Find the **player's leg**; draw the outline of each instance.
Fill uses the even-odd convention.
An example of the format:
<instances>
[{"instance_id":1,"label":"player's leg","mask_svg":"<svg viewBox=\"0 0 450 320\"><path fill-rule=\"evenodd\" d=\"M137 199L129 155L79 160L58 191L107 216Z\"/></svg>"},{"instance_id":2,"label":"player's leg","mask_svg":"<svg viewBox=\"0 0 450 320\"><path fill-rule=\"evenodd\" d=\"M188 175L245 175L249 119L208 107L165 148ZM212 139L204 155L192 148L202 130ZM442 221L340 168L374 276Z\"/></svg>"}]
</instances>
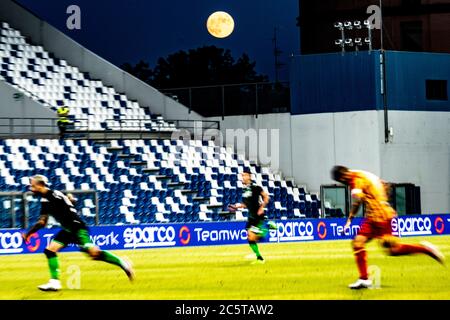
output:
<instances>
[{"instance_id":1,"label":"player's leg","mask_svg":"<svg viewBox=\"0 0 450 320\"><path fill-rule=\"evenodd\" d=\"M354 253L355 259L358 269L359 274L359 278L356 282L349 285L350 289L356 289L367 288L371 286L371 282L368 278L367 254L366 249L366 243L370 240L366 235L358 234L352 242L352 248Z\"/></svg>"},{"instance_id":2,"label":"player's leg","mask_svg":"<svg viewBox=\"0 0 450 320\"><path fill-rule=\"evenodd\" d=\"M118 256L106 250L102 250L96 246L92 246L87 249L88 254L90 255L93 260L97 260L106 262L117 266L121 268L126 274L131 281L133 281L135 276L133 268L130 262L125 259Z\"/></svg>"},{"instance_id":3,"label":"player's leg","mask_svg":"<svg viewBox=\"0 0 450 320\"><path fill-rule=\"evenodd\" d=\"M50 273L50 279L48 283L38 286L39 289L43 291L57 291L61 289L60 276L60 271L59 260L57 254L57 252L66 246L70 241L70 235L66 231L62 230L55 237L50 243L44 251L44 253L46 256Z\"/></svg>"},{"instance_id":4,"label":"player's leg","mask_svg":"<svg viewBox=\"0 0 450 320\"><path fill-rule=\"evenodd\" d=\"M415 254L426 254L440 263L444 265L444 255L435 247L431 243L425 242L420 243L422 244L404 244L399 241L399 239L391 236L384 236L381 241L383 247L387 248L390 255L393 256L399 256Z\"/></svg>"},{"instance_id":5,"label":"player's leg","mask_svg":"<svg viewBox=\"0 0 450 320\"><path fill-rule=\"evenodd\" d=\"M249 239L253 239L253 235L250 235L250 228L251 228L253 223L251 221L247 221L245 229L247 230L247 240L249 245L253 252L253 253L246 256L244 257L247 259L251 259L252 261L255 257L255 253L252 247L252 243L253 241Z\"/></svg>"},{"instance_id":6,"label":"player's leg","mask_svg":"<svg viewBox=\"0 0 450 320\"><path fill-rule=\"evenodd\" d=\"M365 219L363 222L357 235L352 242L352 247L354 254L359 273L359 278L356 282L349 285L349 288L353 289L357 289L368 288L371 286L371 281L368 277L367 254L366 247L366 243L373 238L375 233L374 226L371 220Z\"/></svg>"},{"instance_id":7,"label":"player's leg","mask_svg":"<svg viewBox=\"0 0 450 320\"><path fill-rule=\"evenodd\" d=\"M276 230L278 228L276 223L274 221L268 220L267 223L268 229Z\"/></svg>"},{"instance_id":8,"label":"player's leg","mask_svg":"<svg viewBox=\"0 0 450 320\"><path fill-rule=\"evenodd\" d=\"M52 241L49 245L44 251L45 254L47 258L50 272L51 279L55 279L59 280L60 276L59 260L57 254L58 251L62 249L62 248L66 246L62 243L56 241Z\"/></svg>"},{"instance_id":9,"label":"player's leg","mask_svg":"<svg viewBox=\"0 0 450 320\"><path fill-rule=\"evenodd\" d=\"M91 240L87 229L80 229L77 234L77 243L80 245L81 251L86 252L93 260L97 260L106 262L117 266L121 268L126 273L130 280L134 280L134 272L131 263L106 250L102 250L98 247L93 244Z\"/></svg>"},{"instance_id":10,"label":"player's leg","mask_svg":"<svg viewBox=\"0 0 450 320\"><path fill-rule=\"evenodd\" d=\"M401 243L399 238L393 236L392 233L391 223L391 219L379 224L379 235L378 235L381 240L381 245L388 250L388 254L392 256L399 256L415 254L426 254L440 263L444 265L444 255L436 248L432 244L427 242L423 242L420 244L405 244Z\"/></svg>"},{"instance_id":11,"label":"player's leg","mask_svg":"<svg viewBox=\"0 0 450 320\"><path fill-rule=\"evenodd\" d=\"M260 262L265 261L260 253L257 243L260 238L259 232L260 232L259 228L255 227L256 226L251 226L248 230L248 242L250 247L255 254L258 262L259 260Z\"/></svg>"}]
</instances>

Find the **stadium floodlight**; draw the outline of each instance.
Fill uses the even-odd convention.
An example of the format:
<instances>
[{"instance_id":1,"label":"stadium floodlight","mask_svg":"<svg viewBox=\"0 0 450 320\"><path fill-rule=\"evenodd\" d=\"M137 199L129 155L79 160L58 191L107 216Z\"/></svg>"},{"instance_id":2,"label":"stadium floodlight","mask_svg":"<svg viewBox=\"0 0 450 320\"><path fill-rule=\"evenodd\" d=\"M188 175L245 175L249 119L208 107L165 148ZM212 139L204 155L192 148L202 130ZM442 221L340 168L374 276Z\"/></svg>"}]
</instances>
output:
<instances>
[{"instance_id":1,"label":"stadium floodlight","mask_svg":"<svg viewBox=\"0 0 450 320\"><path fill-rule=\"evenodd\" d=\"M367 29L368 33L368 37L367 38L366 37L364 42L369 46L369 51L372 51L372 31L373 27L369 20L364 20L364 25Z\"/></svg>"},{"instance_id":2,"label":"stadium floodlight","mask_svg":"<svg viewBox=\"0 0 450 320\"><path fill-rule=\"evenodd\" d=\"M336 28L340 31L341 35L341 39L335 40L335 45L337 45L341 47L343 54L345 51L345 37L344 24L341 22L335 22L334 27Z\"/></svg>"},{"instance_id":3,"label":"stadium floodlight","mask_svg":"<svg viewBox=\"0 0 450 320\"><path fill-rule=\"evenodd\" d=\"M336 22L334 23L334 27L340 31L341 35L341 39L335 40L334 44L341 47L343 54L346 50L346 47L355 47L356 52L357 50L358 52L363 45L368 45L370 51L372 51L372 27L369 20L352 20L354 21ZM367 27L368 37L362 39L361 36L356 30L360 30ZM346 33L351 30L355 30L355 38L350 38L348 34L346 36Z\"/></svg>"},{"instance_id":4,"label":"stadium floodlight","mask_svg":"<svg viewBox=\"0 0 450 320\"><path fill-rule=\"evenodd\" d=\"M337 46L341 47L342 53L345 53L345 39L336 39L334 43Z\"/></svg>"},{"instance_id":5,"label":"stadium floodlight","mask_svg":"<svg viewBox=\"0 0 450 320\"><path fill-rule=\"evenodd\" d=\"M334 25L334 27L340 30L343 29L343 23L341 22L336 22Z\"/></svg>"},{"instance_id":6,"label":"stadium floodlight","mask_svg":"<svg viewBox=\"0 0 450 320\"><path fill-rule=\"evenodd\" d=\"M363 43L362 39L358 37L359 38L355 38L354 41L356 51L359 51L359 46L360 48L363 44Z\"/></svg>"}]
</instances>

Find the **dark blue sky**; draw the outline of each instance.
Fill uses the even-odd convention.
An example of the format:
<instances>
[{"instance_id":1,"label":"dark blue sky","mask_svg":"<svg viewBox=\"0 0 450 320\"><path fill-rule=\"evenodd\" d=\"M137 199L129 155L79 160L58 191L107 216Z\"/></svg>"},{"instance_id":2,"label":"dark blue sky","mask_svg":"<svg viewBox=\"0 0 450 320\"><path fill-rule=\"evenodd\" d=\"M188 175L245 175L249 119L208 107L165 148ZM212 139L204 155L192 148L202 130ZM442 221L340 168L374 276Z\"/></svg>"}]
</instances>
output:
<instances>
[{"instance_id":1,"label":"dark blue sky","mask_svg":"<svg viewBox=\"0 0 450 320\"><path fill-rule=\"evenodd\" d=\"M298 0L157 0L129 0L125 1L97 0L16 0L21 4L89 49L117 65L127 62L135 63L141 59L149 62L151 67L155 65L157 58L166 56L181 49L185 50L206 45L214 45L231 50L235 59L245 51L256 64L257 71L268 75L274 80L274 63L272 37L274 27L278 28L279 47L283 52L281 58L282 62L288 64L290 54L299 52L299 32L295 24L298 13ZM230 13L235 21L235 30L229 38L217 39L208 34L205 24L210 13L221 10ZM66 21L69 16L66 12L67 7L73 4L80 6L82 18L81 30L70 31L66 27ZM288 65L281 70L280 80L288 80Z\"/></svg>"}]
</instances>

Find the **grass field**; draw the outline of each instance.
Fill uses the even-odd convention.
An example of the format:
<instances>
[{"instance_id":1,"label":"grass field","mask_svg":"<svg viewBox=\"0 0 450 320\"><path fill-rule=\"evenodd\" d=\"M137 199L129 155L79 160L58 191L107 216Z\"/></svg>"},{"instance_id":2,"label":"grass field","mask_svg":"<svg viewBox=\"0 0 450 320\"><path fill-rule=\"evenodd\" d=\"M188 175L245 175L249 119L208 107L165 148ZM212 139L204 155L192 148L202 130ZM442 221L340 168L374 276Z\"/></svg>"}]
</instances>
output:
<instances>
[{"instance_id":1,"label":"grass field","mask_svg":"<svg viewBox=\"0 0 450 320\"><path fill-rule=\"evenodd\" d=\"M424 255L401 257L390 257L385 255L376 242L371 243L368 248L369 256L369 265L376 265L381 271L381 288L356 291L348 290L347 285L357 279L357 272L349 241L324 241L320 242L272 244L261 244L261 252L267 260L264 265L252 265L244 258L250 251L247 245L231 246L176 248L127 251L116 251L120 255L127 256L134 264L136 272L136 282L130 283L123 272L114 266L101 262L91 261L80 253L64 253L60 255L63 290L59 292L48 293L39 291L36 286L48 281L48 270L44 254L7 256L0 256L0 299L105 299L160 300L221 299L293 299L297 300L316 299L450 299L450 269L441 265ZM450 257L450 236L403 239L407 244L427 240L440 248L446 256ZM70 277L68 271L78 267L81 272L80 289L67 289L67 282Z\"/></svg>"}]
</instances>

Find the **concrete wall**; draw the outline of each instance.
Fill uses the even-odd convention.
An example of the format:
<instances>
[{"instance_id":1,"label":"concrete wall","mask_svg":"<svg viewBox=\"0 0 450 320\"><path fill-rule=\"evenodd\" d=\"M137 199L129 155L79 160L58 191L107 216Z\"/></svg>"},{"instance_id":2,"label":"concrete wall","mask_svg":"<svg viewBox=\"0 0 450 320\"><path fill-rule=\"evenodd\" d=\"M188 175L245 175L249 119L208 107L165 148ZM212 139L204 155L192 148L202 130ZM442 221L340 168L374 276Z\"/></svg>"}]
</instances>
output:
<instances>
[{"instance_id":1,"label":"concrete wall","mask_svg":"<svg viewBox=\"0 0 450 320\"><path fill-rule=\"evenodd\" d=\"M321 184L327 184L334 183L329 176L330 168L336 164L341 164L349 167L371 171L388 181L398 183L413 183L421 187L422 213L450 212L450 112L393 111L389 111L389 126L393 128L394 134L391 143L384 144L384 120L382 111L366 111L364 112L353 112L305 115L292 117L293 142L292 153L295 160L294 169L294 176L297 183L306 184L310 191L319 192Z\"/></svg>"},{"instance_id":2,"label":"concrete wall","mask_svg":"<svg viewBox=\"0 0 450 320\"><path fill-rule=\"evenodd\" d=\"M398 182L411 182L421 187L421 193L422 209L424 213L445 213L450 212L450 112L413 112L391 111L389 115L389 124L394 130L394 136L391 144L380 144L381 170L382 175L386 180ZM383 115L379 113L380 123Z\"/></svg>"},{"instance_id":3,"label":"concrete wall","mask_svg":"<svg viewBox=\"0 0 450 320\"><path fill-rule=\"evenodd\" d=\"M148 85L118 68L112 64L83 47L52 26L37 17L13 1L9 0L0 0L0 20L8 22L14 28L20 30L23 35L30 37L35 44L41 45L47 50L54 53L56 57L66 60L70 65L77 66L81 71L90 73L91 77L101 79L105 85L113 86L119 92L126 93L128 98L137 100L141 106L150 106L153 113L160 114L165 118L169 120L184 119L198 120L203 118L195 112L189 113L188 108L172 99L167 97L154 88Z\"/></svg>"},{"instance_id":4,"label":"concrete wall","mask_svg":"<svg viewBox=\"0 0 450 320\"><path fill-rule=\"evenodd\" d=\"M227 130L244 129L278 129L279 136L273 149L279 151L279 166L271 166L273 170L282 172L285 177L292 178L299 184L306 185L311 192L318 192L322 184L331 182L329 178L329 171L336 163L368 170L380 175L380 164L379 147L381 140L377 111L367 111L363 112L328 113L293 116L287 113L281 114L271 114L255 116L236 116L226 117L223 121L219 118L209 118L220 121L223 136L226 137ZM241 153L245 152L248 157L252 159L257 158L257 154L247 152L253 148L243 149L240 145L237 151ZM233 141L225 141L225 145L232 145Z\"/></svg>"},{"instance_id":5,"label":"concrete wall","mask_svg":"<svg viewBox=\"0 0 450 320\"><path fill-rule=\"evenodd\" d=\"M14 133L18 134L27 133L37 133L52 133L56 134L58 130L54 124L56 124L56 117L54 112L24 95L20 100L16 100L13 94L22 93L2 80L0 83L0 134ZM29 125L33 122L41 127L33 128ZM40 118L46 118L55 119L55 121L47 120L35 120ZM13 120L12 118L17 118Z\"/></svg>"},{"instance_id":6,"label":"concrete wall","mask_svg":"<svg viewBox=\"0 0 450 320\"><path fill-rule=\"evenodd\" d=\"M354 168L364 169L379 175L380 171L379 148L380 141L378 120L376 111L366 111L362 112L353 112L337 113L315 114L299 116L292 116L292 136L295 137L292 152L295 160L294 173L295 180L299 183L307 185L310 191L318 192L322 184L334 183L330 178L330 170L334 165L339 164Z\"/></svg>"},{"instance_id":7,"label":"concrete wall","mask_svg":"<svg viewBox=\"0 0 450 320\"><path fill-rule=\"evenodd\" d=\"M294 163L291 158L291 122L291 115L288 113L283 113L279 114L267 114L256 117L252 115L244 116L235 116L225 117L224 121L220 117L208 119L213 120L220 121L221 129L224 138L227 138L227 130L231 130L242 129L247 130L250 128L255 129L259 137L265 136L269 144L268 150L273 150L273 154L268 153L261 149L248 146L248 142L246 149L239 145L236 151L241 154L246 154L249 159L258 160L258 163L265 162L264 159L267 154L267 160L271 159L270 167L276 172L281 172L287 178L293 177L293 170L292 166ZM224 140L225 145L234 145L232 141ZM274 135L274 141L272 141L272 135L271 130L275 130ZM259 129L267 129L266 133Z\"/></svg>"},{"instance_id":8,"label":"concrete wall","mask_svg":"<svg viewBox=\"0 0 450 320\"><path fill-rule=\"evenodd\" d=\"M280 161L279 168L285 177L293 177L297 184L306 186L309 192L319 192L321 184L334 184L330 177L330 169L337 164L372 172L391 182L400 183L413 183L421 187L422 213L450 212L450 112L389 111L389 125L394 131L393 140L388 144L384 144L384 126L383 111L366 111L301 115L279 114L262 115L257 118L252 116L226 117L221 126L224 136L227 129L270 128L279 130L278 148Z\"/></svg>"}]
</instances>

